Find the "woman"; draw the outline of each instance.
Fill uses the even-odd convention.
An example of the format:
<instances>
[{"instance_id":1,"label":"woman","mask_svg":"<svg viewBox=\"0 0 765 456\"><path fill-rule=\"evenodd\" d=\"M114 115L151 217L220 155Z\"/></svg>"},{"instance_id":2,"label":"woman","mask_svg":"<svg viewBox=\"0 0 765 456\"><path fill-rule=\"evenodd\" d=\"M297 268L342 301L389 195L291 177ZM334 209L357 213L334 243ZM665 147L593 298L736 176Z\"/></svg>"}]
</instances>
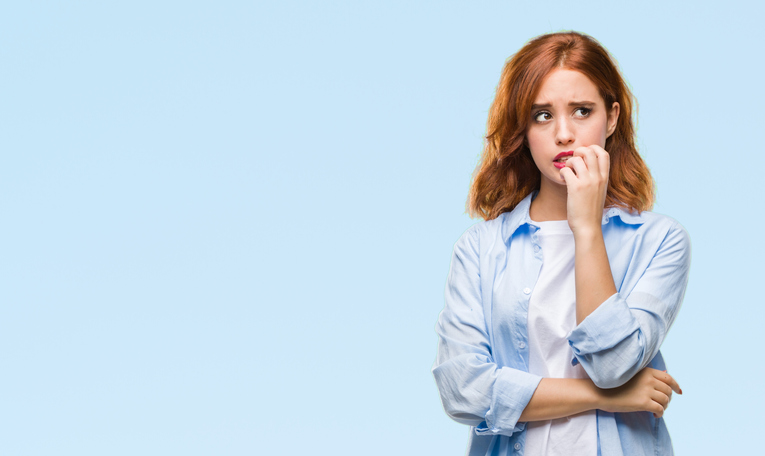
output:
<instances>
[{"instance_id":1,"label":"woman","mask_svg":"<svg viewBox=\"0 0 765 456\"><path fill-rule=\"evenodd\" d=\"M672 445L662 416L674 391L682 394L679 386L667 372L659 348L680 307L686 287L690 260L690 243L686 231L671 218L649 212L654 198L652 176L636 150L631 94L608 52L591 37L574 32L543 35L530 41L506 63L489 116L486 145L472 182L468 205L469 214L486 220L467 230L456 243L446 287L445 307L438 319L439 350L433 371L446 413L455 420L471 426L468 455L601 455L672 454Z\"/></svg>"}]
</instances>

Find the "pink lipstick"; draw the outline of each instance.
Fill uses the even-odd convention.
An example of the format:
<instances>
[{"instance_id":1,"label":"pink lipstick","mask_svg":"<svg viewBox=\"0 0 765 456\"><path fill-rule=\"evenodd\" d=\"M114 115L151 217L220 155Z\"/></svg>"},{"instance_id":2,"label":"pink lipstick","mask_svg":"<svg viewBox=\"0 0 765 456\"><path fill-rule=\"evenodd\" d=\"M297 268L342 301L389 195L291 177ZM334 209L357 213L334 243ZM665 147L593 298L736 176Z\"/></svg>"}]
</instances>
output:
<instances>
[{"instance_id":1,"label":"pink lipstick","mask_svg":"<svg viewBox=\"0 0 765 456\"><path fill-rule=\"evenodd\" d=\"M554 163L553 163L556 168L561 169L565 167L566 160L564 160L564 158L573 156L574 152L572 151L564 151L566 152L562 152L555 156L554 161Z\"/></svg>"}]
</instances>

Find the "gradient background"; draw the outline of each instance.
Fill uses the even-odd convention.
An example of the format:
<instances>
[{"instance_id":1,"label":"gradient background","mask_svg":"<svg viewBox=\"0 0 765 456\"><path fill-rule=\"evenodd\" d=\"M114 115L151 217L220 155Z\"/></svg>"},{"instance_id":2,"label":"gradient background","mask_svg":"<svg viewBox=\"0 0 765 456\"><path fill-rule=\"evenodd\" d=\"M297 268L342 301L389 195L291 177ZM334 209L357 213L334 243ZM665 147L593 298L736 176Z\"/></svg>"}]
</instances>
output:
<instances>
[{"instance_id":1,"label":"gradient background","mask_svg":"<svg viewBox=\"0 0 765 456\"><path fill-rule=\"evenodd\" d=\"M430 369L436 350L435 326L454 242L473 221L463 213L469 180L480 153L488 108L504 61L534 35L564 29L584 31L599 39L617 58L640 103L639 145L659 185L656 211L676 217L692 235L693 267L684 306L662 349L671 371L686 393L675 397L666 416L678 455L752 454L761 450L763 299L755 287L762 279L763 237L760 233L764 108L761 18L765 7L727 2L641 2L330 2L90 2L6 2L0 9L0 209L2 216L0 251L0 453L7 455L271 455L462 455L469 428L450 421L443 412Z\"/></svg>"}]
</instances>

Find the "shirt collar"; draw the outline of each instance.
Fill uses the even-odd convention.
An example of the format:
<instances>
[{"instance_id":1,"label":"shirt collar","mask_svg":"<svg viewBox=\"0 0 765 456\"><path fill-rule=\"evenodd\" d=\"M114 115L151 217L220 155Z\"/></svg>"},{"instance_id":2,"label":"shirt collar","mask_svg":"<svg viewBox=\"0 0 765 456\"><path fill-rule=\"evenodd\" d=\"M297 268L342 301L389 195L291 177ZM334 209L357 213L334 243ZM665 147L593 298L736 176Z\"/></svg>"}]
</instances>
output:
<instances>
[{"instance_id":1,"label":"shirt collar","mask_svg":"<svg viewBox=\"0 0 765 456\"><path fill-rule=\"evenodd\" d=\"M529 212L531 202L536 196L538 192L534 191L528 195L511 211L503 214L504 218L502 225L502 238L507 242L517 229L523 225L527 224L531 226L538 227L533 220L530 219ZM644 223L644 218L642 214L635 212L631 212L618 207L611 207L603 210L602 225L606 225L614 216L618 216L623 223L632 224L640 224Z\"/></svg>"},{"instance_id":2,"label":"shirt collar","mask_svg":"<svg viewBox=\"0 0 765 456\"><path fill-rule=\"evenodd\" d=\"M502 214L504 218L502 225L502 238L507 242L510 238L521 225L534 223L529 216L529 211L531 202L538 192L536 190L525 197L512 211Z\"/></svg>"},{"instance_id":3,"label":"shirt collar","mask_svg":"<svg viewBox=\"0 0 765 456\"><path fill-rule=\"evenodd\" d=\"M604 214L602 220L602 225L605 225L609 220L611 218L618 215L622 222L628 224L642 224L646 221L641 213L629 211L625 209L617 207L612 207L604 210Z\"/></svg>"}]
</instances>

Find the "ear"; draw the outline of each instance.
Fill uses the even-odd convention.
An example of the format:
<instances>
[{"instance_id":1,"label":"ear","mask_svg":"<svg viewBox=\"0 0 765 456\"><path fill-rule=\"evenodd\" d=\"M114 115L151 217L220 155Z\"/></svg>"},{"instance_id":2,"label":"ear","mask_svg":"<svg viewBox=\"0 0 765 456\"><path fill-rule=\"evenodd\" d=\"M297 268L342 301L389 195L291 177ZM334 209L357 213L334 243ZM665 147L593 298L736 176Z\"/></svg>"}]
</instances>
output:
<instances>
[{"instance_id":1,"label":"ear","mask_svg":"<svg viewBox=\"0 0 765 456\"><path fill-rule=\"evenodd\" d=\"M620 111L620 106L618 102L614 102L611 108L608 113L607 118L607 138L611 136L615 130L617 123Z\"/></svg>"}]
</instances>

